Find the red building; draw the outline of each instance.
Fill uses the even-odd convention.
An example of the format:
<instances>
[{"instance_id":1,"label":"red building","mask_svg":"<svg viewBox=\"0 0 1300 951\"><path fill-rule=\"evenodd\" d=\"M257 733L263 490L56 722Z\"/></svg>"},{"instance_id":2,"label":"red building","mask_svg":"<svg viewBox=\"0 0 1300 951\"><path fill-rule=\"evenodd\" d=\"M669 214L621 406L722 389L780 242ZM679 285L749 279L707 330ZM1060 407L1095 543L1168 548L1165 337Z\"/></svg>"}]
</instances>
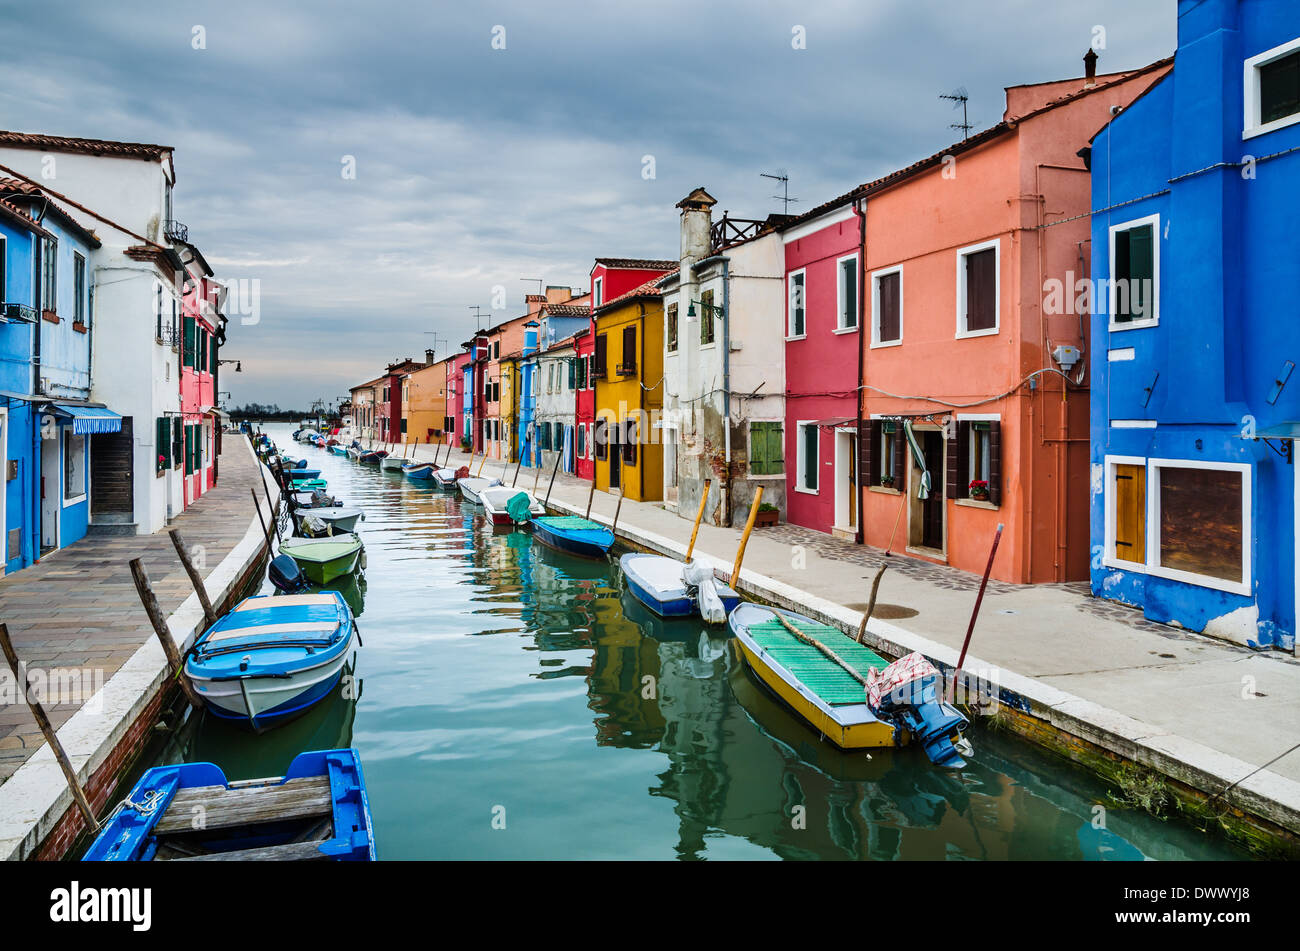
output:
<instances>
[{"instance_id":1,"label":"red building","mask_svg":"<svg viewBox=\"0 0 1300 951\"><path fill-rule=\"evenodd\" d=\"M592 313L607 302L621 296L653 279L678 268L679 261L645 259L597 258L590 272L591 283L590 302ZM586 372L579 377L586 382L576 393L576 424L590 433L594 431L595 411L595 379L592 372L594 361L595 336L594 319L591 328L575 336L576 359L586 364ZM581 478L594 479L594 445L589 438L585 443L585 453L576 460L576 474Z\"/></svg>"},{"instance_id":2,"label":"red building","mask_svg":"<svg viewBox=\"0 0 1300 951\"><path fill-rule=\"evenodd\" d=\"M407 358L401 361L387 366L385 374L374 384L375 392L375 439L382 443L402 443L402 375L422 368L429 364Z\"/></svg>"},{"instance_id":3,"label":"red building","mask_svg":"<svg viewBox=\"0 0 1300 951\"><path fill-rule=\"evenodd\" d=\"M213 279L213 272L197 248L186 245L186 280L182 301L183 331L181 368L179 381L181 424L180 444L183 449L183 505L188 507L216 483L217 459L220 435L218 418L215 413L216 385L220 343L224 338L224 318L218 312L218 284Z\"/></svg>"},{"instance_id":4,"label":"red building","mask_svg":"<svg viewBox=\"0 0 1300 951\"><path fill-rule=\"evenodd\" d=\"M813 210L790 223L783 232L786 280L785 350L786 390L784 430L787 520L794 524L856 540L859 528L857 389L860 369L859 327L862 319L861 268L862 219L853 200L841 198Z\"/></svg>"},{"instance_id":5,"label":"red building","mask_svg":"<svg viewBox=\"0 0 1300 951\"><path fill-rule=\"evenodd\" d=\"M448 418L444 427L447 443L452 444L459 444L470 434L466 428L465 371L470 362L470 354L466 352L457 355L447 361L447 376L446 385Z\"/></svg>"}]
</instances>

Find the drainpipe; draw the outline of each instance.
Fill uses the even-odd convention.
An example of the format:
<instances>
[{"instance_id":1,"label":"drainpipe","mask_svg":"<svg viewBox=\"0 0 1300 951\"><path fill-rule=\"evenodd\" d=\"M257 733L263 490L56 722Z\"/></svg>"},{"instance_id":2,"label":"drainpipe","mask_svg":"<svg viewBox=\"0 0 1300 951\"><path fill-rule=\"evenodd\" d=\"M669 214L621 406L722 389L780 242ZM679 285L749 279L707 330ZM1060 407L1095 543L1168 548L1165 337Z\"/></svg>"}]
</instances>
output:
<instances>
[{"instance_id":1,"label":"drainpipe","mask_svg":"<svg viewBox=\"0 0 1300 951\"><path fill-rule=\"evenodd\" d=\"M858 243L859 257L858 328L859 332L857 385L855 392L856 431L858 442L858 457L853 462L853 470L857 476L853 489L856 496L857 522L855 542L860 545L865 544L864 484L864 475L860 470L862 454L861 450L863 413L862 404L865 392L861 387L865 380L865 354L866 342L869 338L864 336L866 314L865 299L867 290L866 251L865 243L866 231L866 198L861 198L854 203L854 211L859 220L859 239Z\"/></svg>"}]
</instances>

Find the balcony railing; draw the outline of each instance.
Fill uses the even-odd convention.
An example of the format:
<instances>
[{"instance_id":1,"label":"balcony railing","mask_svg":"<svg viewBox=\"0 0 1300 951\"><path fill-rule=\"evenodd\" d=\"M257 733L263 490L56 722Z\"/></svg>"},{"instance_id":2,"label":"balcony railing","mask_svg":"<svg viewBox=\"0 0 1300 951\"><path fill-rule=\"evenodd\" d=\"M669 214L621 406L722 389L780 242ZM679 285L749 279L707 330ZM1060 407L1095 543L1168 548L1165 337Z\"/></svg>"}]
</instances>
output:
<instances>
[{"instance_id":1,"label":"balcony railing","mask_svg":"<svg viewBox=\"0 0 1300 951\"><path fill-rule=\"evenodd\" d=\"M635 362L624 362L617 365L616 369L619 374L623 376L634 376L636 373L636 366Z\"/></svg>"},{"instance_id":2,"label":"balcony railing","mask_svg":"<svg viewBox=\"0 0 1300 951\"><path fill-rule=\"evenodd\" d=\"M36 308L25 304L17 303L0 303L0 320L7 322L19 322L34 323L38 320L39 314Z\"/></svg>"},{"instance_id":3,"label":"balcony railing","mask_svg":"<svg viewBox=\"0 0 1300 951\"><path fill-rule=\"evenodd\" d=\"M188 229L186 225L173 219L169 219L165 221L164 229L164 233L167 239L178 242L188 242Z\"/></svg>"},{"instance_id":4,"label":"balcony railing","mask_svg":"<svg viewBox=\"0 0 1300 951\"><path fill-rule=\"evenodd\" d=\"M156 337L157 341L161 344L169 347L174 351L178 351L181 344L182 332L180 328L169 324L162 326Z\"/></svg>"}]
</instances>

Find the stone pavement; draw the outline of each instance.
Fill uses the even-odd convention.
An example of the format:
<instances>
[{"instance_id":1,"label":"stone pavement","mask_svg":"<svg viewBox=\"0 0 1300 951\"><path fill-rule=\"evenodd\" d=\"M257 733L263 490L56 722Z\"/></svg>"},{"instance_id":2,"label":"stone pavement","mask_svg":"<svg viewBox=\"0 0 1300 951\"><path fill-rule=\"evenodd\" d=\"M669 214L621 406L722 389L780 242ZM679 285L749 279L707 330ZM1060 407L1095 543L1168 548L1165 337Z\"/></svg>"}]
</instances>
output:
<instances>
[{"instance_id":1,"label":"stone pavement","mask_svg":"<svg viewBox=\"0 0 1300 951\"><path fill-rule=\"evenodd\" d=\"M1156 728L1146 732L1182 738L1259 767L1300 741L1300 660L1280 651L1258 651L1147 620L1135 609L1091 597L1087 583L1024 586L990 581L971 644L971 656L998 670L1027 677ZM863 611L876 566L884 552L793 525L754 529L746 553L744 568L850 610ZM881 584L875 616L908 632L959 650L968 625L980 577L940 565L893 554ZM618 526L664 540L661 550L685 550L692 524L656 503L623 502ZM702 525L696 551L731 567L742 528ZM561 474L555 480L551 502L584 511L590 483ZM1299 749L1274 763L1268 770L1291 780L1300 780ZM618 499L597 491L592 515L611 520ZM499 477L502 464L489 459L481 475ZM517 484L531 490L534 472L523 470ZM542 472L537 493L545 496L550 469ZM468 457L456 452L452 464L463 465ZM420 449L420 458L431 458L432 450Z\"/></svg>"},{"instance_id":2,"label":"stone pavement","mask_svg":"<svg viewBox=\"0 0 1300 951\"><path fill-rule=\"evenodd\" d=\"M165 615L169 615L194 591L166 532L145 536L89 536L44 558L25 570L0 578L0 620L7 624L19 659L49 684L58 684L65 701L44 704L56 731L146 642L156 638L137 594L127 563L140 556ZM230 436L220 458L218 485L170 522L190 549L202 545L201 573L206 577L244 536L253 516L250 489L260 482L259 466L240 437ZM0 785L6 781L45 742L6 665L0 663ZM68 689L74 680L84 688L79 692Z\"/></svg>"}]
</instances>

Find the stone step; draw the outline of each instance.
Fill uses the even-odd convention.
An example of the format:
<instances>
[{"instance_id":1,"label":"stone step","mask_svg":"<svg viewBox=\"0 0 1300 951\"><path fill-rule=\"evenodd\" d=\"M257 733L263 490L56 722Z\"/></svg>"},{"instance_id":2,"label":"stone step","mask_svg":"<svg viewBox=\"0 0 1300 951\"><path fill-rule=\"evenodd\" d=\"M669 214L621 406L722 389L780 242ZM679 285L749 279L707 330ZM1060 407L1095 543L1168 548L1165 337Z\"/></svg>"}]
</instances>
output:
<instances>
[{"instance_id":1,"label":"stone step","mask_svg":"<svg viewBox=\"0 0 1300 951\"><path fill-rule=\"evenodd\" d=\"M88 526L87 535L94 536L133 536L137 534L137 522L107 522L95 521Z\"/></svg>"}]
</instances>

